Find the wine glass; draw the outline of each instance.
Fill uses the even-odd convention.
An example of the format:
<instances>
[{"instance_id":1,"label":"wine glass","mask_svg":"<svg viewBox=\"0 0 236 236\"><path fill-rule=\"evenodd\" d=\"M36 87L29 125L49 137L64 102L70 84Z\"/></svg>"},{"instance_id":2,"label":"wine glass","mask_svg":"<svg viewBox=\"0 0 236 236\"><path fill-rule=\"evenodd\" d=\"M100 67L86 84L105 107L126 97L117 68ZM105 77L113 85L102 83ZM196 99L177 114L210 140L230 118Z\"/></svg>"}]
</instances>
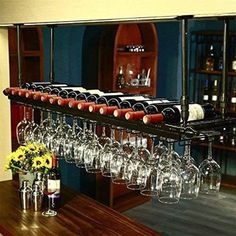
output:
<instances>
[{"instance_id":1,"label":"wine glass","mask_svg":"<svg viewBox=\"0 0 236 236\"><path fill-rule=\"evenodd\" d=\"M157 196L162 183L159 167L158 169L158 162L157 164L158 159L154 156L154 140L155 136L154 135L150 135L151 139L151 146L149 158L146 160L145 164L147 168L147 176L145 186L144 188L140 190L140 193L145 196Z\"/></svg>"},{"instance_id":2,"label":"wine glass","mask_svg":"<svg viewBox=\"0 0 236 236\"><path fill-rule=\"evenodd\" d=\"M130 136L131 132L128 130L126 130L127 135L127 139L125 143L123 144L122 149L123 147L123 152L127 154L129 158L134 150L134 147L130 141Z\"/></svg>"},{"instance_id":3,"label":"wine glass","mask_svg":"<svg viewBox=\"0 0 236 236\"><path fill-rule=\"evenodd\" d=\"M87 120L85 119L81 119L82 121L83 127L82 131L77 134L77 138L75 148L75 159L76 167L81 168L85 168L84 153L85 148L88 142L89 142L93 139L93 135L92 130L89 130L87 128ZM91 123L90 125L90 129L91 129Z\"/></svg>"},{"instance_id":4,"label":"wine glass","mask_svg":"<svg viewBox=\"0 0 236 236\"><path fill-rule=\"evenodd\" d=\"M120 145L118 151L113 154L111 158L111 168L112 182L115 184L126 184L128 180L126 171L125 167L128 159L128 157L127 153L124 152L123 147L123 138L124 132L123 128L119 127L117 128L119 131L119 139Z\"/></svg>"},{"instance_id":5,"label":"wine glass","mask_svg":"<svg viewBox=\"0 0 236 236\"><path fill-rule=\"evenodd\" d=\"M120 144L115 139L115 127L112 126L110 130L110 136L111 142L106 144L102 150L101 153L101 161L102 175L105 177L110 177L112 176L111 169L111 164L112 156L117 152L118 152Z\"/></svg>"},{"instance_id":6,"label":"wine glass","mask_svg":"<svg viewBox=\"0 0 236 236\"><path fill-rule=\"evenodd\" d=\"M158 199L161 203L174 204L179 202L182 186L182 182L180 165L178 160L179 156L173 149L174 140L169 139L168 142L168 151L162 154L160 158L159 165L160 170L161 170L160 174L160 178L162 181L162 183L158 193Z\"/></svg>"},{"instance_id":7,"label":"wine glass","mask_svg":"<svg viewBox=\"0 0 236 236\"><path fill-rule=\"evenodd\" d=\"M75 151L77 144L77 136L76 129L77 121L76 117L73 117L72 131L71 129L66 139L65 140L64 146L65 150L65 161L69 163L75 163L75 157L76 153Z\"/></svg>"},{"instance_id":8,"label":"wine glass","mask_svg":"<svg viewBox=\"0 0 236 236\"><path fill-rule=\"evenodd\" d=\"M190 150L191 146L191 142L190 140L185 142L184 154L181 160L182 160L182 164L181 169L182 169L181 173L182 181L182 188L180 198L185 199L192 199L197 197L199 192L200 183L199 178L199 170L195 165L193 162L194 159L191 156L191 152Z\"/></svg>"},{"instance_id":9,"label":"wine glass","mask_svg":"<svg viewBox=\"0 0 236 236\"><path fill-rule=\"evenodd\" d=\"M209 136L208 139L208 152L207 159L203 160L203 161L199 166L200 189L201 194L202 193L211 194L215 194L219 192L221 180L221 169L217 162L213 160L212 153L212 147L213 137Z\"/></svg>"},{"instance_id":10,"label":"wine glass","mask_svg":"<svg viewBox=\"0 0 236 236\"><path fill-rule=\"evenodd\" d=\"M147 173L147 168L142 158L139 154L138 141L138 133L140 132L134 131L135 133L135 148L128 161L127 162L126 167L126 171L128 179L127 184L127 188L131 190L140 190L144 188L145 186L146 179Z\"/></svg>"},{"instance_id":11,"label":"wine glass","mask_svg":"<svg viewBox=\"0 0 236 236\"><path fill-rule=\"evenodd\" d=\"M25 133L25 129L30 122L29 119L29 113L26 108L26 106L23 106L23 120L22 120L17 124L16 128L16 132L17 140L20 145L25 145L26 143Z\"/></svg>"},{"instance_id":12,"label":"wine glass","mask_svg":"<svg viewBox=\"0 0 236 236\"><path fill-rule=\"evenodd\" d=\"M53 210L52 208L52 204L53 200L52 196L57 190L56 186L55 186L48 184L49 179L47 177L47 183L44 189L44 193L48 198L48 206L47 210L43 211L42 214L43 216L50 217L55 216L57 215L57 211Z\"/></svg>"},{"instance_id":13,"label":"wine glass","mask_svg":"<svg viewBox=\"0 0 236 236\"><path fill-rule=\"evenodd\" d=\"M25 128L24 133L26 142L30 142L31 140L31 143L34 139L34 131L37 126L38 128L38 124L36 122L35 124L34 113L34 107L32 107L32 117L31 122L29 122L27 126Z\"/></svg>"},{"instance_id":14,"label":"wine glass","mask_svg":"<svg viewBox=\"0 0 236 236\"><path fill-rule=\"evenodd\" d=\"M102 146L99 144L96 133L96 123L95 121L91 121L91 124L93 124L93 128L94 130L93 135L93 139L88 141L86 147L85 145L84 154L84 160L86 171L89 173L97 173L101 172L101 168L100 151L102 150Z\"/></svg>"}]
</instances>

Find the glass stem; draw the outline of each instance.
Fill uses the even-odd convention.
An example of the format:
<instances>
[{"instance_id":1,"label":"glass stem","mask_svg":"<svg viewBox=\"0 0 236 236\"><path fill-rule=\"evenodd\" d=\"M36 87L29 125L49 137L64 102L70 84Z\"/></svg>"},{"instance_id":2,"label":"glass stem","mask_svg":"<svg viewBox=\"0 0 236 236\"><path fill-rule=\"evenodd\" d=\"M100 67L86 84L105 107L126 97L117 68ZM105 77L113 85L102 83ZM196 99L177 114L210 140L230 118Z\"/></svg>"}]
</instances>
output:
<instances>
[{"instance_id":1,"label":"glass stem","mask_svg":"<svg viewBox=\"0 0 236 236\"><path fill-rule=\"evenodd\" d=\"M87 127L87 121L85 120L83 120L83 133L84 135Z\"/></svg>"},{"instance_id":2,"label":"glass stem","mask_svg":"<svg viewBox=\"0 0 236 236\"><path fill-rule=\"evenodd\" d=\"M73 117L72 131L73 134L75 134L76 124L76 117Z\"/></svg>"},{"instance_id":3,"label":"glass stem","mask_svg":"<svg viewBox=\"0 0 236 236\"><path fill-rule=\"evenodd\" d=\"M122 127L119 131L119 138L120 146L120 150L124 149L123 148L123 131Z\"/></svg>"},{"instance_id":4,"label":"glass stem","mask_svg":"<svg viewBox=\"0 0 236 236\"><path fill-rule=\"evenodd\" d=\"M106 137L106 127L104 125L102 128L102 137Z\"/></svg>"},{"instance_id":5,"label":"glass stem","mask_svg":"<svg viewBox=\"0 0 236 236\"><path fill-rule=\"evenodd\" d=\"M151 140L151 144L150 153L150 159L153 159L154 147L154 136L150 136Z\"/></svg>"},{"instance_id":6,"label":"glass stem","mask_svg":"<svg viewBox=\"0 0 236 236\"><path fill-rule=\"evenodd\" d=\"M115 131L113 127L112 126L110 133L111 131L110 136L112 143L115 139L114 137L115 135Z\"/></svg>"},{"instance_id":7,"label":"glass stem","mask_svg":"<svg viewBox=\"0 0 236 236\"><path fill-rule=\"evenodd\" d=\"M212 140L209 140L208 147L208 160L212 160Z\"/></svg>"}]
</instances>

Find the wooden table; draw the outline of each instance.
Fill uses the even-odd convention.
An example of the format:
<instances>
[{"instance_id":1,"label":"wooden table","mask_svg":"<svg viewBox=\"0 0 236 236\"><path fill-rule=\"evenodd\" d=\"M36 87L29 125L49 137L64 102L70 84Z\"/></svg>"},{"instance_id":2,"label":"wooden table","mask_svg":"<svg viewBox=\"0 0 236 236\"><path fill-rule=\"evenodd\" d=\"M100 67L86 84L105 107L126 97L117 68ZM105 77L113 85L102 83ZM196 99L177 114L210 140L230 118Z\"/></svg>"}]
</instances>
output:
<instances>
[{"instance_id":1,"label":"wooden table","mask_svg":"<svg viewBox=\"0 0 236 236\"><path fill-rule=\"evenodd\" d=\"M16 236L21 235L62 235L68 236L72 235L99 236L105 236L122 235L129 236L136 235L151 236L160 235L160 234L150 229L107 207L84 195L66 188L62 189L62 206L58 211L58 216L48 218L41 215L41 212L35 212L31 210L23 211L20 208L18 190L18 181L5 181L0 183L0 232L5 236L12 235Z\"/></svg>"}]
</instances>

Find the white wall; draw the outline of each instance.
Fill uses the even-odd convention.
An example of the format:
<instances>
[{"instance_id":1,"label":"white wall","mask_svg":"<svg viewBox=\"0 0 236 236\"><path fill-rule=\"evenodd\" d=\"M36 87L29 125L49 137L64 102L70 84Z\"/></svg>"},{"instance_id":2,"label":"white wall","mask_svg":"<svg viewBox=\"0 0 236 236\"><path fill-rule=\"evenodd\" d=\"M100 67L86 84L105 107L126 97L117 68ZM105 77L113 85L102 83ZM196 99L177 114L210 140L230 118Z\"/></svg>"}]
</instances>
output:
<instances>
[{"instance_id":1,"label":"white wall","mask_svg":"<svg viewBox=\"0 0 236 236\"><path fill-rule=\"evenodd\" d=\"M10 171L5 171L4 168L6 160L6 156L11 152L11 132L10 107L10 103L8 99L4 96L2 92L4 88L9 87L10 82L9 73L9 64L8 41L8 33L7 29L1 29L0 27L0 181L12 179L12 176Z\"/></svg>"}]
</instances>

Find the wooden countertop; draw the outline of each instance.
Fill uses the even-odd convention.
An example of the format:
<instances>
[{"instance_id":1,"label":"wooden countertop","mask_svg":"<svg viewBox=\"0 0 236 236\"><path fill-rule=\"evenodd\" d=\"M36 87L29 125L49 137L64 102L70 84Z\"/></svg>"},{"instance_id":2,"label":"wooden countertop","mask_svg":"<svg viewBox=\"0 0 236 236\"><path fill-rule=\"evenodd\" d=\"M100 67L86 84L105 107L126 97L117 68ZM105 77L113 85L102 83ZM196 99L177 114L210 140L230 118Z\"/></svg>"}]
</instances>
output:
<instances>
[{"instance_id":1,"label":"wooden countertop","mask_svg":"<svg viewBox=\"0 0 236 236\"><path fill-rule=\"evenodd\" d=\"M16 236L21 235L59 235L68 236L72 235L93 236L116 236L120 235L131 236L133 235L138 236L149 236L162 235L147 227L138 223L119 213L111 209L82 194L78 193L66 188L62 188L62 207L58 211L58 216L48 218L41 215L41 212L35 212L31 210L23 211L20 208L18 190L18 182L13 180L14 181L8 181L0 182L0 232L5 236L12 235Z\"/></svg>"}]
</instances>

